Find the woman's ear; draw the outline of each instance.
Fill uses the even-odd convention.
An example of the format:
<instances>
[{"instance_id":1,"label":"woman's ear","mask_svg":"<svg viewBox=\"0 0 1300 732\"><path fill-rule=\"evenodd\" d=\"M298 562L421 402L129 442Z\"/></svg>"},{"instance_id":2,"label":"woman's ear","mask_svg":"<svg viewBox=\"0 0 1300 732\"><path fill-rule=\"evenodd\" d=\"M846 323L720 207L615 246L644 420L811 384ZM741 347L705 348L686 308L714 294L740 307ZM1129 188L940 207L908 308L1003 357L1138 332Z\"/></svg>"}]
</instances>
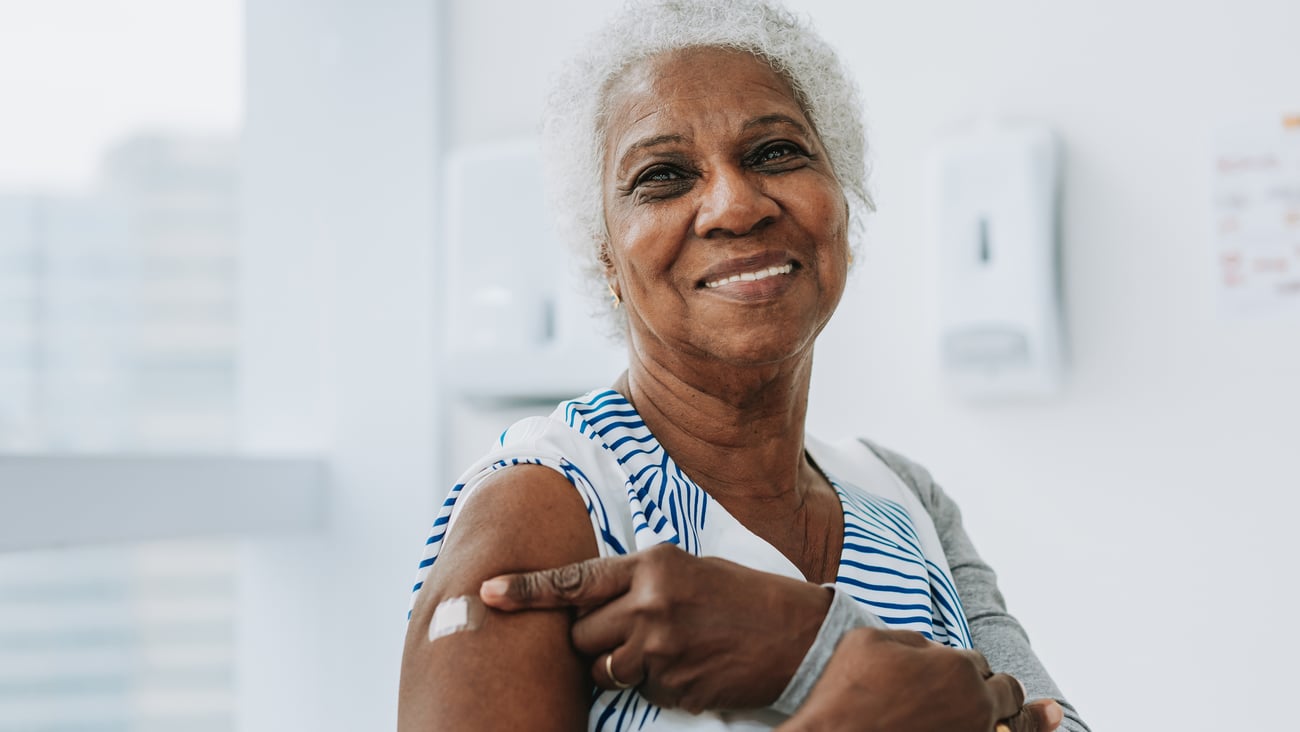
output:
<instances>
[{"instance_id":1,"label":"woman's ear","mask_svg":"<svg viewBox=\"0 0 1300 732\"><path fill-rule=\"evenodd\" d=\"M605 275L608 280L615 280L615 266L613 261L609 244L607 240L599 242L598 249L598 260L602 267Z\"/></svg>"},{"instance_id":2,"label":"woman's ear","mask_svg":"<svg viewBox=\"0 0 1300 732\"><path fill-rule=\"evenodd\" d=\"M617 281L617 275L608 240L603 240L598 247L598 259L603 269L610 298L610 302L613 309L618 309L621 304L621 295L616 287Z\"/></svg>"}]
</instances>

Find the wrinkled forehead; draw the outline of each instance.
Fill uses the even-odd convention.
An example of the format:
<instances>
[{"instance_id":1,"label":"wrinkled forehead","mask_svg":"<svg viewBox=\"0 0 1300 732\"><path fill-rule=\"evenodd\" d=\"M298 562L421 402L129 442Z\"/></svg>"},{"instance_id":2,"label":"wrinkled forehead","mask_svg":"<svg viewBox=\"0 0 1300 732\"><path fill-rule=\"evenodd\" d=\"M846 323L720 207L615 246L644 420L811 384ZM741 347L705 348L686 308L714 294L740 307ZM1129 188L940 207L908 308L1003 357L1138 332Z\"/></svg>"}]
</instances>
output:
<instances>
[{"instance_id":1,"label":"wrinkled forehead","mask_svg":"<svg viewBox=\"0 0 1300 732\"><path fill-rule=\"evenodd\" d=\"M768 113L782 113L798 119L811 129L809 116L790 82L763 59L743 50L700 47L666 52L631 64L609 82L604 91L604 111L600 123L606 168L618 153L618 148L631 142L628 138L654 134L660 113L672 109L711 107L717 111L720 99L728 97L736 100L736 104L752 104Z\"/></svg>"}]
</instances>

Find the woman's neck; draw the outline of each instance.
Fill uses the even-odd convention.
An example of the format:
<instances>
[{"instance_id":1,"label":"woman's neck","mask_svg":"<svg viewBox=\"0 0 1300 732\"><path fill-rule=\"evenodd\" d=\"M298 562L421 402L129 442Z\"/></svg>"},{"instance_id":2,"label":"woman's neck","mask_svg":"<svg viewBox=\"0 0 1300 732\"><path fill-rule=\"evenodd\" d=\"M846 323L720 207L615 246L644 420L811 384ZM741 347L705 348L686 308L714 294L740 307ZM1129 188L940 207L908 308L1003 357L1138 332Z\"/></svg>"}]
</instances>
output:
<instances>
[{"instance_id":1,"label":"woman's neck","mask_svg":"<svg viewBox=\"0 0 1300 732\"><path fill-rule=\"evenodd\" d=\"M633 353L628 371L614 385L632 403L652 433L682 470L731 510L783 513L802 504L814 485L822 481L805 457L803 439L812 361L811 349L785 364L748 369L727 364L712 365L648 363Z\"/></svg>"},{"instance_id":2,"label":"woman's neck","mask_svg":"<svg viewBox=\"0 0 1300 732\"><path fill-rule=\"evenodd\" d=\"M633 353L629 368L614 386L629 399L654 436L682 470L745 527L775 547L811 581L822 583L835 580L843 538L843 515L839 499L831 485L804 454L804 427L812 360L812 349L783 365L749 369L729 365L712 365L650 363Z\"/></svg>"}]
</instances>

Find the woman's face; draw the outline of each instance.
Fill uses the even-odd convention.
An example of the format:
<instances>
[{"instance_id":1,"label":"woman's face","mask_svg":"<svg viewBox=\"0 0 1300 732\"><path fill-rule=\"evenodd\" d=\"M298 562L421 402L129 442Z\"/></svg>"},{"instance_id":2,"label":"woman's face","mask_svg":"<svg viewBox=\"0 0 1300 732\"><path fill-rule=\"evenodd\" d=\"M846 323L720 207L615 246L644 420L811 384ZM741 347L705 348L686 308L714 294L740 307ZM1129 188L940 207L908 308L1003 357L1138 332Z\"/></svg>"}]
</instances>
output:
<instances>
[{"instance_id":1,"label":"woman's face","mask_svg":"<svg viewBox=\"0 0 1300 732\"><path fill-rule=\"evenodd\" d=\"M631 345L640 354L661 361L674 355L748 365L779 362L811 351L813 341L829 319L844 290L848 261L846 200L821 143L784 80L751 54L715 49L695 49L658 56L630 70L612 87L603 176L603 199L608 235L609 279L626 305Z\"/></svg>"}]
</instances>

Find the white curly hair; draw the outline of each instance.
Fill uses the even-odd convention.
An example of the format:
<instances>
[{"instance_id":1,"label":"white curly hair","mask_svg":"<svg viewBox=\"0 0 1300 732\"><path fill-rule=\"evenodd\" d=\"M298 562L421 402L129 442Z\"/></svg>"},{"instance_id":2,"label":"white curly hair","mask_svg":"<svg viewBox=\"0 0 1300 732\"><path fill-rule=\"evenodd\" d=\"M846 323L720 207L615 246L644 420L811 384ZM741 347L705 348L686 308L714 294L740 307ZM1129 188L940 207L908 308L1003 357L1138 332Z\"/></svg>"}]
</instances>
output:
<instances>
[{"instance_id":1,"label":"white curly hair","mask_svg":"<svg viewBox=\"0 0 1300 732\"><path fill-rule=\"evenodd\" d=\"M666 52L703 47L745 51L764 61L790 84L796 100L819 136L850 207L850 239L856 247L865 214L874 208L867 186L868 173L861 101L855 84L845 71L833 49L806 22L771 0L632 0L589 40L585 48L571 59L556 78L547 99L542 122L543 158L549 197L561 238L574 248L593 295L607 298L601 252L607 237L601 190L605 140L605 122L609 114L609 90L622 74L640 62ZM597 311L612 313L607 305Z\"/></svg>"}]
</instances>

